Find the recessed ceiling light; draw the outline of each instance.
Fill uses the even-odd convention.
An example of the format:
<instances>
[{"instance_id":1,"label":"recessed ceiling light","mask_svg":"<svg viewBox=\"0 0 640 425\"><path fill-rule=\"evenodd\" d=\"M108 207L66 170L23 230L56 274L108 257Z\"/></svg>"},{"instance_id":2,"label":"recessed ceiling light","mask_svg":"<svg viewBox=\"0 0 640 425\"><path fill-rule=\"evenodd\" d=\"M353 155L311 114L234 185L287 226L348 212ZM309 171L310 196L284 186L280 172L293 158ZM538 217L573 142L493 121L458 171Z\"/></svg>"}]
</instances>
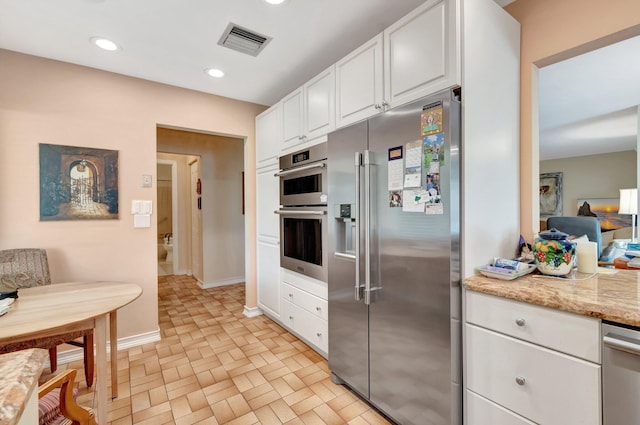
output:
<instances>
[{"instance_id":1,"label":"recessed ceiling light","mask_svg":"<svg viewBox=\"0 0 640 425\"><path fill-rule=\"evenodd\" d=\"M90 39L92 43L105 50L112 51L118 50L119 46L114 42L105 38L101 37L94 37Z\"/></svg>"},{"instance_id":2,"label":"recessed ceiling light","mask_svg":"<svg viewBox=\"0 0 640 425\"><path fill-rule=\"evenodd\" d=\"M272 5L280 5L286 2L286 0L263 0L266 2Z\"/></svg>"},{"instance_id":3,"label":"recessed ceiling light","mask_svg":"<svg viewBox=\"0 0 640 425\"><path fill-rule=\"evenodd\" d=\"M222 70L215 68L209 68L204 71L210 76L216 78L220 78L224 76L224 72Z\"/></svg>"}]
</instances>

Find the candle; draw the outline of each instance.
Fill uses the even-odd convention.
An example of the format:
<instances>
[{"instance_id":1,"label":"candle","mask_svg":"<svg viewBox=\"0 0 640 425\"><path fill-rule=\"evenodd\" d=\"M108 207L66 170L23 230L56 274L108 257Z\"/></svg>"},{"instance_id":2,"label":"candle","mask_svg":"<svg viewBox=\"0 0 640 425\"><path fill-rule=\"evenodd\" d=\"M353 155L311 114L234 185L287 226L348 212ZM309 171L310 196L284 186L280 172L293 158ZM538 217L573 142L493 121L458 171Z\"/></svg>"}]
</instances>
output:
<instances>
[{"instance_id":1,"label":"candle","mask_svg":"<svg viewBox=\"0 0 640 425\"><path fill-rule=\"evenodd\" d=\"M578 272L591 274L596 272L597 268L597 242L584 241L578 243L576 248L577 254L577 260Z\"/></svg>"}]
</instances>

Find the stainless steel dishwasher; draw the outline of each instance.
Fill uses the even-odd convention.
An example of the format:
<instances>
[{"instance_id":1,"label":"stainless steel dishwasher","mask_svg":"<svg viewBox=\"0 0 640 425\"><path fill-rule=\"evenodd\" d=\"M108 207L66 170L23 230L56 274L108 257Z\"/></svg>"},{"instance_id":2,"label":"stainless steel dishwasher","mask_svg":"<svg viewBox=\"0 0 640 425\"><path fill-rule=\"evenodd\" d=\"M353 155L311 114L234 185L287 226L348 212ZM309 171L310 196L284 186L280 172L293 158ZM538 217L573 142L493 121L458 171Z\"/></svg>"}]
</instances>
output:
<instances>
[{"instance_id":1,"label":"stainless steel dishwasher","mask_svg":"<svg viewBox=\"0 0 640 425\"><path fill-rule=\"evenodd\" d=\"M602 386L603 390L603 425L628 425L640 423L640 328L608 322L603 322L602 326L603 344L602 348L603 380Z\"/></svg>"}]
</instances>

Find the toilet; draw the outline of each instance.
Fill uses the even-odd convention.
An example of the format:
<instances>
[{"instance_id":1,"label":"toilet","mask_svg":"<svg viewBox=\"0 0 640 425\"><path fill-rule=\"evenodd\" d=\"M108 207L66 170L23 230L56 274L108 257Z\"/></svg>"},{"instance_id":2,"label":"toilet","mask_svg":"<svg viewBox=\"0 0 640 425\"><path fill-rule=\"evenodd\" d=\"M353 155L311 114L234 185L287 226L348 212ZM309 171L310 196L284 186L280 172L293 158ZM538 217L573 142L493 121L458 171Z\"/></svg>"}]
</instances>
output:
<instances>
[{"instance_id":1,"label":"toilet","mask_svg":"<svg viewBox=\"0 0 640 425\"><path fill-rule=\"evenodd\" d=\"M173 244L171 243L164 243L163 246L167 254L164 262L171 263L173 262Z\"/></svg>"}]
</instances>

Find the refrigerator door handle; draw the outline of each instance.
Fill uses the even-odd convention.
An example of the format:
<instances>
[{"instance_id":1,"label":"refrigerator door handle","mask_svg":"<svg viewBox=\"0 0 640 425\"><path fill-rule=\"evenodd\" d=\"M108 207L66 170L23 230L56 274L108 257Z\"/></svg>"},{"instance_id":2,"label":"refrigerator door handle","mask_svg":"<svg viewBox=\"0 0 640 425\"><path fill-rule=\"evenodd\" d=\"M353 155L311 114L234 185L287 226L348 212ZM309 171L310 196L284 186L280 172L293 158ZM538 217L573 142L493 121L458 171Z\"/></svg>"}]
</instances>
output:
<instances>
[{"instance_id":1,"label":"refrigerator door handle","mask_svg":"<svg viewBox=\"0 0 640 425\"><path fill-rule=\"evenodd\" d=\"M370 305L371 301L371 221L370 223L371 215L371 154L369 150L365 150L363 155L364 171L365 174L364 179L364 215L365 237L365 245L364 249L365 261L365 276L364 301L366 305Z\"/></svg>"},{"instance_id":2,"label":"refrigerator door handle","mask_svg":"<svg viewBox=\"0 0 640 425\"><path fill-rule=\"evenodd\" d=\"M355 203L354 207L355 209L354 213L356 218L355 223L355 301L362 301L362 295L363 285L361 285L360 276L360 233L361 229L360 216L360 202L361 186L360 171L362 163L362 154L359 152L355 152L354 159L355 183Z\"/></svg>"}]
</instances>

